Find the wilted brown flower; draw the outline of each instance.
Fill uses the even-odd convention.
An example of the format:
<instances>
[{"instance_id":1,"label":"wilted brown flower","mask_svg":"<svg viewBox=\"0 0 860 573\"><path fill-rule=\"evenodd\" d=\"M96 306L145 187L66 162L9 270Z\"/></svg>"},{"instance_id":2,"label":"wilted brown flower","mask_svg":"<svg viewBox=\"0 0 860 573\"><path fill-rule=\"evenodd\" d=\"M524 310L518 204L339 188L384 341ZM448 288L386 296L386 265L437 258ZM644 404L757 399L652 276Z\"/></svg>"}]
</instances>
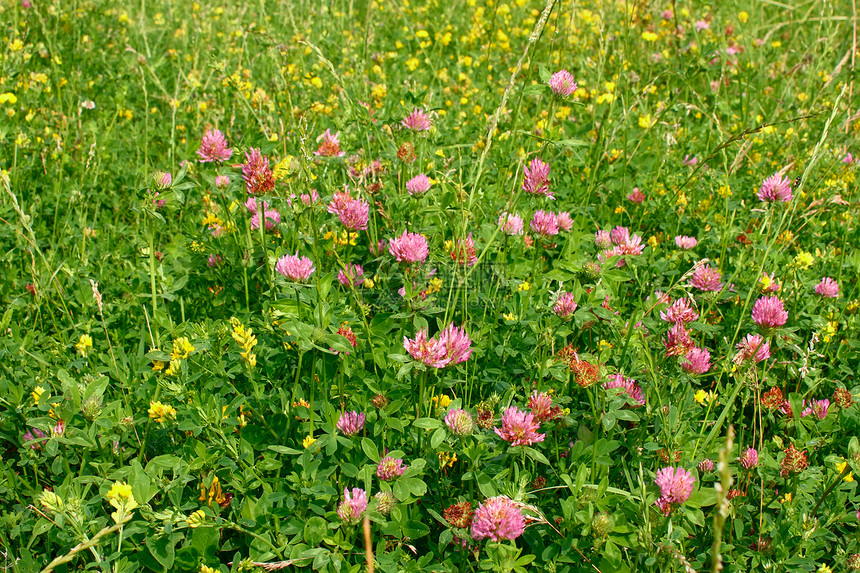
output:
<instances>
[{"instance_id":1,"label":"wilted brown flower","mask_svg":"<svg viewBox=\"0 0 860 573\"><path fill-rule=\"evenodd\" d=\"M450 525L455 527L466 528L470 526L474 512L471 507L471 503L467 501L463 501L452 505L444 510L443 515Z\"/></svg>"},{"instance_id":2,"label":"wilted brown flower","mask_svg":"<svg viewBox=\"0 0 860 573\"><path fill-rule=\"evenodd\" d=\"M417 157L414 146L411 142L404 142L399 148L397 152L397 156L399 160L405 163L410 164L415 161Z\"/></svg>"},{"instance_id":3,"label":"wilted brown flower","mask_svg":"<svg viewBox=\"0 0 860 573\"><path fill-rule=\"evenodd\" d=\"M776 410L782 407L785 402L784 396L781 390L777 387L773 387L763 394L761 398L761 402L763 406L771 410Z\"/></svg>"},{"instance_id":4,"label":"wilted brown flower","mask_svg":"<svg viewBox=\"0 0 860 573\"><path fill-rule=\"evenodd\" d=\"M837 405L842 408L847 408L851 406L853 402L853 397L851 393L847 390L843 388L838 388L834 391L833 398L833 402Z\"/></svg>"},{"instance_id":5,"label":"wilted brown flower","mask_svg":"<svg viewBox=\"0 0 860 573\"><path fill-rule=\"evenodd\" d=\"M799 473L806 469L808 466L807 456L805 451L797 450L793 444L789 444L785 451L785 456L781 464L781 468L780 475L783 477L788 477L790 473Z\"/></svg>"},{"instance_id":6,"label":"wilted brown flower","mask_svg":"<svg viewBox=\"0 0 860 573\"><path fill-rule=\"evenodd\" d=\"M476 423L481 427L485 429L489 429L493 427L494 421L494 412L490 410L479 409L478 410L478 415Z\"/></svg>"}]
</instances>

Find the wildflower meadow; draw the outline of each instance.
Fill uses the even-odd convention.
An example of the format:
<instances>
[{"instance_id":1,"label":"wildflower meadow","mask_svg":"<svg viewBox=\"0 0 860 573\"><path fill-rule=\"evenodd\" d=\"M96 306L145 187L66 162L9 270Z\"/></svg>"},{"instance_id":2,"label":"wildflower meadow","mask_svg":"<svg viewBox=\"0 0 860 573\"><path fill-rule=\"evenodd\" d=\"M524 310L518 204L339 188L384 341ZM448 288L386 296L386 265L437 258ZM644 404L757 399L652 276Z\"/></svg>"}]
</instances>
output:
<instances>
[{"instance_id":1,"label":"wildflower meadow","mask_svg":"<svg viewBox=\"0 0 860 573\"><path fill-rule=\"evenodd\" d=\"M859 10L853 0L423 0L237 1L0 0L0 257L0 566L5 572L193 572L264 571L387 572L839 572L860 570L860 336L860 192L860 84L855 84Z\"/></svg>"}]
</instances>

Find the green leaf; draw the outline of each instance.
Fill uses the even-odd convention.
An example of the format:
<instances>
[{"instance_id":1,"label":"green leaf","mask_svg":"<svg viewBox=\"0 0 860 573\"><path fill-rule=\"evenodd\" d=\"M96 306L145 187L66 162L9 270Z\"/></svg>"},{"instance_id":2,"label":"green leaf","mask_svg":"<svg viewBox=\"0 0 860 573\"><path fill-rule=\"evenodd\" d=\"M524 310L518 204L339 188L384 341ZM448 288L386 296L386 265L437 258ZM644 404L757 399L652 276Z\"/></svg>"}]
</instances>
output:
<instances>
[{"instance_id":1,"label":"green leaf","mask_svg":"<svg viewBox=\"0 0 860 573\"><path fill-rule=\"evenodd\" d=\"M524 451L528 457L538 462L543 464L550 465L549 460L540 452L530 447L523 447Z\"/></svg>"},{"instance_id":2,"label":"green leaf","mask_svg":"<svg viewBox=\"0 0 860 573\"><path fill-rule=\"evenodd\" d=\"M434 429L442 427L442 423L440 420L432 418L419 418L413 422L413 426L418 428L427 429Z\"/></svg>"},{"instance_id":3,"label":"green leaf","mask_svg":"<svg viewBox=\"0 0 860 573\"><path fill-rule=\"evenodd\" d=\"M377 336L383 336L389 332L397 326L397 322L392 317L392 313L379 313L374 317L370 323L370 329L372 333Z\"/></svg>"},{"instance_id":4,"label":"green leaf","mask_svg":"<svg viewBox=\"0 0 860 573\"><path fill-rule=\"evenodd\" d=\"M405 523L403 530L404 536L414 540L429 534L430 530L425 524L419 521L410 520Z\"/></svg>"},{"instance_id":5,"label":"green leaf","mask_svg":"<svg viewBox=\"0 0 860 573\"><path fill-rule=\"evenodd\" d=\"M175 557L175 544L177 536L162 535L161 537L147 537L145 543L152 556L167 570L172 568Z\"/></svg>"},{"instance_id":6,"label":"green leaf","mask_svg":"<svg viewBox=\"0 0 860 573\"><path fill-rule=\"evenodd\" d=\"M406 482L408 480L400 479L393 484L392 489L393 492L398 501L403 502L407 501L412 496Z\"/></svg>"},{"instance_id":7,"label":"green leaf","mask_svg":"<svg viewBox=\"0 0 860 573\"><path fill-rule=\"evenodd\" d=\"M305 525L303 534L304 540L309 546L314 547L320 544L325 536L327 531L327 521L321 517L316 516L309 518Z\"/></svg>"},{"instance_id":8,"label":"green leaf","mask_svg":"<svg viewBox=\"0 0 860 573\"><path fill-rule=\"evenodd\" d=\"M496 496L498 493L492 479L486 474L480 471L476 476L478 487L482 494L487 498Z\"/></svg>"},{"instance_id":9,"label":"green leaf","mask_svg":"<svg viewBox=\"0 0 860 573\"><path fill-rule=\"evenodd\" d=\"M533 85L526 86L523 90L523 95L527 95L536 94L546 93L549 91L549 87L543 84L531 84Z\"/></svg>"},{"instance_id":10,"label":"green leaf","mask_svg":"<svg viewBox=\"0 0 860 573\"><path fill-rule=\"evenodd\" d=\"M361 445L362 449L367 457L373 462L378 464L380 462L381 458L375 443L370 439L365 436L362 440Z\"/></svg>"},{"instance_id":11,"label":"green leaf","mask_svg":"<svg viewBox=\"0 0 860 573\"><path fill-rule=\"evenodd\" d=\"M139 461L135 459L131 462L132 469L129 480L133 496L140 505L148 503L153 496L157 493L158 489L151 487L151 480L141 465Z\"/></svg>"},{"instance_id":12,"label":"green leaf","mask_svg":"<svg viewBox=\"0 0 860 573\"><path fill-rule=\"evenodd\" d=\"M329 334L325 337L325 341L332 350L342 353L349 354L350 352L354 352L354 348L348 338L339 334Z\"/></svg>"},{"instance_id":13,"label":"green leaf","mask_svg":"<svg viewBox=\"0 0 860 573\"><path fill-rule=\"evenodd\" d=\"M33 528L32 533L33 537L38 537L50 530L53 526L52 522L41 517Z\"/></svg>"},{"instance_id":14,"label":"green leaf","mask_svg":"<svg viewBox=\"0 0 860 573\"><path fill-rule=\"evenodd\" d=\"M615 410L614 413L615 417L619 420L629 421L636 422L640 420L640 418L636 412L632 410L626 409Z\"/></svg>"},{"instance_id":15,"label":"green leaf","mask_svg":"<svg viewBox=\"0 0 860 573\"><path fill-rule=\"evenodd\" d=\"M615 567L616 567L620 564L622 559L622 555L620 550L612 541L607 541L603 549L603 553L606 560Z\"/></svg>"},{"instance_id":16,"label":"green leaf","mask_svg":"<svg viewBox=\"0 0 860 573\"><path fill-rule=\"evenodd\" d=\"M279 453L291 455L300 455L304 452L295 449L283 446L275 445L269 445L268 449Z\"/></svg>"},{"instance_id":17,"label":"green leaf","mask_svg":"<svg viewBox=\"0 0 860 573\"><path fill-rule=\"evenodd\" d=\"M585 140L571 139L558 140L555 144L559 146L570 147L588 147L592 145L592 143Z\"/></svg>"},{"instance_id":18,"label":"green leaf","mask_svg":"<svg viewBox=\"0 0 860 573\"><path fill-rule=\"evenodd\" d=\"M449 529L445 529L440 533L438 546L439 545L439 550L443 550L453 539L453 532Z\"/></svg>"},{"instance_id":19,"label":"green leaf","mask_svg":"<svg viewBox=\"0 0 860 573\"><path fill-rule=\"evenodd\" d=\"M714 505L716 502L716 493L714 488L702 488L692 494L686 504L694 508L706 507Z\"/></svg>"},{"instance_id":20,"label":"green leaf","mask_svg":"<svg viewBox=\"0 0 860 573\"><path fill-rule=\"evenodd\" d=\"M601 420L603 426L605 431L609 431L615 426L616 422L616 417L613 412L609 412L604 415Z\"/></svg>"},{"instance_id":21,"label":"green leaf","mask_svg":"<svg viewBox=\"0 0 860 573\"><path fill-rule=\"evenodd\" d=\"M436 449L444 440L447 434L445 427L439 427L433 434L431 438L431 448Z\"/></svg>"},{"instance_id":22,"label":"green leaf","mask_svg":"<svg viewBox=\"0 0 860 573\"><path fill-rule=\"evenodd\" d=\"M544 64L539 64L538 69L539 76L541 83L545 84L549 82L551 75L551 73Z\"/></svg>"},{"instance_id":23,"label":"green leaf","mask_svg":"<svg viewBox=\"0 0 860 573\"><path fill-rule=\"evenodd\" d=\"M99 398L103 396L108 386L110 379L105 376L100 376L88 385L82 398L82 402L85 402L92 397Z\"/></svg>"},{"instance_id":24,"label":"green leaf","mask_svg":"<svg viewBox=\"0 0 860 573\"><path fill-rule=\"evenodd\" d=\"M416 478L407 478L403 480L406 486L415 497L420 497L424 495L427 491L427 486L423 480Z\"/></svg>"}]
</instances>

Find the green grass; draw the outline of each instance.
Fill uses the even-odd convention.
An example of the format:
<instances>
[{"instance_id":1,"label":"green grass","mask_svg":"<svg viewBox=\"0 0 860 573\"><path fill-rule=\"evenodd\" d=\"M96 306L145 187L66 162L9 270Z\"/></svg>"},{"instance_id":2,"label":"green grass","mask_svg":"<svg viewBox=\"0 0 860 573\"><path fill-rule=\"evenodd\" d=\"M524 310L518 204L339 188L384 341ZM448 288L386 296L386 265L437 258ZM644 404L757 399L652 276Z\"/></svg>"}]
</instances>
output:
<instances>
[{"instance_id":1,"label":"green grass","mask_svg":"<svg viewBox=\"0 0 860 573\"><path fill-rule=\"evenodd\" d=\"M346 487L366 490L374 568L383 571L714 571L718 554L726 570L844 571L859 562L856 473L860 472L859 417L841 390L858 397L858 240L857 148L856 9L847 1L685 3L470 1L223 3L34 2L31 8L6 0L0 18L5 34L0 43L0 254L5 272L0 280L0 547L12 571L71 570L229 571L264 563L331 572L366 568L363 526L338 509ZM516 501L531 524L514 540L492 541L450 522L444 511L460 501L477 507L499 494ZM670 350L661 294L690 300L699 317L686 326L692 345L710 351L710 370L692 375ZM432 338L453 322L472 340L469 359L438 370L413 358L403 344L424 329ZM264 200L280 219L266 231L253 227L241 166L252 147L267 156L276 181ZM539 427L544 440L513 447L496 431L507 408L536 412L534 391L557 407ZM655 473L666 466L688 469L696 480L690 499L660 512ZM767 285L764 274L776 282L789 319L772 332L755 325L751 311ZM326 207L344 187L369 205L368 227L350 234ZM424 265L399 265L384 244L406 230L426 236L430 253ZM607 259L594 234L621 226L641 240L642 254ZM223 131L234 154L223 164L198 162L201 137L213 127ZM535 157L549 164L552 201L523 192L524 170ZM570 229L543 239L528 227L536 210L570 213ZM278 260L297 253L312 260L316 269L305 284L290 283L278 270ZM764 180L777 172L791 181L792 200L765 204L755 196ZM762 334L771 357L755 364L734 359L748 334ZM720 269L722 288L705 293L690 284L696 264ZM580 86L569 99L553 97L547 79L565 68ZM461 437L442 420L450 409L464 408L479 425ZM386 451L409 469L389 482L375 476ZM433 129L410 133L400 122L417 107L428 112ZM503 211L522 215L527 235L507 236L497 224ZM641 388L644 405L602 385L618 376ZM343 157L317 157L319 135L337 132ZM336 424L350 410L366 414L366 426L352 437ZM417 198L406 192L406 182L421 173L432 178L431 189ZM350 262L365 270L355 287L341 285L337 272ZM578 308L565 319L552 310L561 292L572 293ZM827 276L839 283L838 297L821 297L814 289ZM827 416L801 415L812 400L830 400ZM737 458L751 446L759 453L756 468L744 468ZM461 265L469 236L474 242L475 266ZM385 492L397 499L390 513L373 495ZM779 389L794 416L780 412L772 389ZM698 239L690 251L675 246L678 234ZM791 463L790 446L803 453L808 467ZM702 469L705 459L726 461L723 471ZM171 173L170 185L157 185L159 172Z\"/></svg>"}]
</instances>

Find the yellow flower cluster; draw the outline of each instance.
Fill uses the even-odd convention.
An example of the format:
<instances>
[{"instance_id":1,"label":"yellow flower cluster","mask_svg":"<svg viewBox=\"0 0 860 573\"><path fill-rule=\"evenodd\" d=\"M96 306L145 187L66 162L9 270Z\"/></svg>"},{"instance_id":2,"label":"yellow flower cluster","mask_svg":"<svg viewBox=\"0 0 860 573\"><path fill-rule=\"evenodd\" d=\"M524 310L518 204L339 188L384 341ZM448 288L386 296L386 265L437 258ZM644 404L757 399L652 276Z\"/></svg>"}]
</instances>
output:
<instances>
[{"instance_id":1,"label":"yellow flower cluster","mask_svg":"<svg viewBox=\"0 0 860 573\"><path fill-rule=\"evenodd\" d=\"M93 340L91 336L87 334L83 334L75 345L75 347L81 356L86 357L91 349L93 348Z\"/></svg>"},{"instance_id":2,"label":"yellow flower cluster","mask_svg":"<svg viewBox=\"0 0 860 573\"><path fill-rule=\"evenodd\" d=\"M170 360L187 359L190 354L196 350L196 349L190 342L187 337L181 337L173 340L173 348Z\"/></svg>"},{"instance_id":3,"label":"yellow flower cluster","mask_svg":"<svg viewBox=\"0 0 860 573\"><path fill-rule=\"evenodd\" d=\"M822 342L827 343L831 342L837 331L838 323L835 321L828 321L822 328L820 332Z\"/></svg>"},{"instance_id":4,"label":"yellow flower cluster","mask_svg":"<svg viewBox=\"0 0 860 573\"><path fill-rule=\"evenodd\" d=\"M792 265L799 269L806 269L810 267L814 262L814 258L812 254L807 252L801 251L795 258L792 263Z\"/></svg>"},{"instance_id":5,"label":"yellow flower cluster","mask_svg":"<svg viewBox=\"0 0 860 573\"><path fill-rule=\"evenodd\" d=\"M246 329L242 323L236 318L231 318L232 332L231 334L233 338L243 351L240 354L242 358L248 365L252 369L256 364L256 356L252 351L257 342L257 338L252 334L252 330L249 328Z\"/></svg>"},{"instance_id":6,"label":"yellow flower cluster","mask_svg":"<svg viewBox=\"0 0 860 573\"><path fill-rule=\"evenodd\" d=\"M190 354L197 349L190 343L187 337L181 337L174 340L169 364L166 370L164 371L166 375L172 376L177 374L180 370L181 366L181 360L187 359ZM152 370L159 371L164 370L164 363L161 361L154 361Z\"/></svg>"},{"instance_id":7,"label":"yellow flower cluster","mask_svg":"<svg viewBox=\"0 0 860 573\"><path fill-rule=\"evenodd\" d=\"M226 501L226 497L223 492L221 487L219 478L215 475L208 490L203 482L201 480L199 501L202 503L206 503L211 506L213 502L220 504Z\"/></svg>"},{"instance_id":8,"label":"yellow flower cluster","mask_svg":"<svg viewBox=\"0 0 860 573\"><path fill-rule=\"evenodd\" d=\"M440 469L444 469L447 467L453 467L454 463L457 461L457 457L455 453L443 452L438 452L438 456L440 465Z\"/></svg>"},{"instance_id":9,"label":"yellow flower cluster","mask_svg":"<svg viewBox=\"0 0 860 573\"><path fill-rule=\"evenodd\" d=\"M273 172L273 178L277 181L284 179L286 177L293 171L292 166L294 159L292 156L287 156L274 165Z\"/></svg>"},{"instance_id":10,"label":"yellow flower cluster","mask_svg":"<svg viewBox=\"0 0 860 573\"><path fill-rule=\"evenodd\" d=\"M312 435L307 435L303 440L302 444L305 449L309 448L312 445L317 441Z\"/></svg>"},{"instance_id":11,"label":"yellow flower cluster","mask_svg":"<svg viewBox=\"0 0 860 573\"><path fill-rule=\"evenodd\" d=\"M45 390L42 386L36 386L32 392L31 395L34 401L34 405L38 405L39 402Z\"/></svg>"},{"instance_id":12,"label":"yellow flower cluster","mask_svg":"<svg viewBox=\"0 0 860 573\"><path fill-rule=\"evenodd\" d=\"M324 239L328 240L332 240L335 246L347 246L345 245L355 246L359 235L357 232L349 232L345 230L338 234L332 231L329 231L324 234Z\"/></svg>"},{"instance_id":13,"label":"yellow flower cluster","mask_svg":"<svg viewBox=\"0 0 860 573\"><path fill-rule=\"evenodd\" d=\"M177 412L172 406L164 404L158 401L150 402L150 407L148 410L149 417L160 423L175 419Z\"/></svg>"},{"instance_id":14,"label":"yellow flower cluster","mask_svg":"<svg viewBox=\"0 0 860 573\"><path fill-rule=\"evenodd\" d=\"M202 221L202 225L206 227L223 227L223 220L215 214L211 212L207 212L204 217Z\"/></svg>"},{"instance_id":15,"label":"yellow flower cluster","mask_svg":"<svg viewBox=\"0 0 860 573\"><path fill-rule=\"evenodd\" d=\"M766 275L768 274L763 274L759 280L759 285L762 291L767 291L775 282L773 277Z\"/></svg>"},{"instance_id":16,"label":"yellow flower cluster","mask_svg":"<svg viewBox=\"0 0 860 573\"><path fill-rule=\"evenodd\" d=\"M127 513L138 507L138 505L133 495L131 487L125 482L114 482L105 497L108 501L117 511L112 514L113 519L118 523Z\"/></svg>"},{"instance_id":17,"label":"yellow flower cluster","mask_svg":"<svg viewBox=\"0 0 860 573\"><path fill-rule=\"evenodd\" d=\"M443 394L438 396L432 396L431 400L436 410L444 410L452 403L452 399L446 395Z\"/></svg>"},{"instance_id":18,"label":"yellow flower cluster","mask_svg":"<svg viewBox=\"0 0 860 573\"><path fill-rule=\"evenodd\" d=\"M705 390L699 389L694 396L695 401L700 405L704 405L705 402L712 403L716 401L717 397L716 393L712 392L706 392Z\"/></svg>"},{"instance_id":19,"label":"yellow flower cluster","mask_svg":"<svg viewBox=\"0 0 860 573\"><path fill-rule=\"evenodd\" d=\"M193 529L202 526L205 522L205 512L202 510L196 510L186 519L186 523L189 527Z\"/></svg>"},{"instance_id":20,"label":"yellow flower cluster","mask_svg":"<svg viewBox=\"0 0 860 573\"><path fill-rule=\"evenodd\" d=\"M443 280L437 277L433 277L435 278L430 279L428 288L426 289L427 294L433 294L441 291L443 284Z\"/></svg>"}]
</instances>

